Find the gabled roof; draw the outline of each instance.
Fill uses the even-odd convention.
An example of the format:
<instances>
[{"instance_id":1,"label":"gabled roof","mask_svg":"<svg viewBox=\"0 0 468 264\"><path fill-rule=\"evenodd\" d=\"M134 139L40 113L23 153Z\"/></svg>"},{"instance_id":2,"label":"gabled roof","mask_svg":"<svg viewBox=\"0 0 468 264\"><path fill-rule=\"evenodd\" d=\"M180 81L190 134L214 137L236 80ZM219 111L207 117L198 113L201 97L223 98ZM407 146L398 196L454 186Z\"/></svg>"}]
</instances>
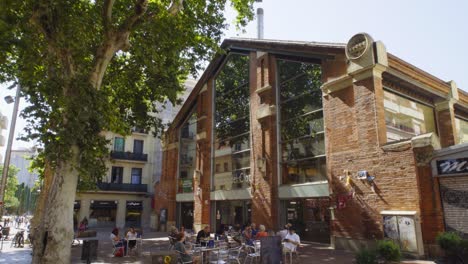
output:
<instances>
[{"instance_id":1,"label":"gabled roof","mask_svg":"<svg viewBox=\"0 0 468 264\"><path fill-rule=\"evenodd\" d=\"M324 58L333 58L337 55L344 55L346 44L340 43L311 42L301 41L295 41L260 39L236 38L230 38L223 41L220 48L227 51L239 51L243 52L256 51L260 51L278 54L282 54L292 56L310 57L319 59ZM184 104L174 119L169 129L175 127L183 121L188 113L188 109L192 107L194 100L209 78L222 64L228 53L218 53L211 61L202 75Z\"/></svg>"}]
</instances>

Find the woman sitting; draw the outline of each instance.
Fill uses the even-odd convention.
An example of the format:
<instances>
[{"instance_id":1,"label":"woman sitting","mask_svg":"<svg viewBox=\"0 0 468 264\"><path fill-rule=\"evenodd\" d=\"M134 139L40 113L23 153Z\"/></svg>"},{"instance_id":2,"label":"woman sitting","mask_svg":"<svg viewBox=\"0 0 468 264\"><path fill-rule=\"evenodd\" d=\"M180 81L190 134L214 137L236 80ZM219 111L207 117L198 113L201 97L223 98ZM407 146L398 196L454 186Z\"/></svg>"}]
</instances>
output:
<instances>
[{"instance_id":1,"label":"woman sitting","mask_svg":"<svg viewBox=\"0 0 468 264\"><path fill-rule=\"evenodd\" d=\"M185 235L182 233L180 233L176 235L176 242L174 246L174 249L179 252L182 262L187 262L194 261L192 262L197 263L200 261L199 260L198 256L192 256L187 250L184 244L185 240Z\"/></svg>"},{"instance_id":2,"label":"woman sitting","mask_svg":"<svg viewBox=\"0 0 468 264\"><path fill-rule=\"evenodd\" d=\"M134 227L130 227L130 230L127 232L126 237L126 238L128 242L128 246L131 250L132 249L136 246L136 241L138 234L135 230Z\"/></svg>"},{"instance_id":3,"label":"woman sitting","mask_svg":"<svg viewBox=\"0 0 468 264\"><path fill-rule=\"evenodd\" d=\"M266 229L264 225L260 225L259 227L259 231L255 237L256 240L257 238L257 240L261 238L262 237L266 237L268 236L268 232L267 234Z\"/></svg>"},{"instance_id":4,"label":"woman sitting","mask_svg":"<svg viewBox=\"0 0 468 264\"><path fill-rule=\"evenodd\" d=\"M111 239L113 243L114 247L124 247L124 253L126 256L127 249L127 245L125 239L121 239L119 236L119 230L118 228L114 228L111 233L110 236Z\"/></svg>"}]
</instances>

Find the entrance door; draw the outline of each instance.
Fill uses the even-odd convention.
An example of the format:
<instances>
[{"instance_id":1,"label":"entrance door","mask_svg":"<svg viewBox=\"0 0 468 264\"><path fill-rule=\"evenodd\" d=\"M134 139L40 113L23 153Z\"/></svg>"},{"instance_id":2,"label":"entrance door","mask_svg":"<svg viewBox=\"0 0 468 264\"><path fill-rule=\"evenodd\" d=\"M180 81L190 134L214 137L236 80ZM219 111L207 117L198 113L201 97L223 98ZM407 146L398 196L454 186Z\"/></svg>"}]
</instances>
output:
<instances>
[{"instance_id":1,"label":"entrance door","mask_svg":"<svg viewBox=\"0 0 468 264\"><path fill-rule=\"evenodd\" d=\"M186 228L184 229L192 230L193 228L194 206L193 202L184 202L186 203L181 203L181 226L183 226Z\"/></svg>"}]
</instances>

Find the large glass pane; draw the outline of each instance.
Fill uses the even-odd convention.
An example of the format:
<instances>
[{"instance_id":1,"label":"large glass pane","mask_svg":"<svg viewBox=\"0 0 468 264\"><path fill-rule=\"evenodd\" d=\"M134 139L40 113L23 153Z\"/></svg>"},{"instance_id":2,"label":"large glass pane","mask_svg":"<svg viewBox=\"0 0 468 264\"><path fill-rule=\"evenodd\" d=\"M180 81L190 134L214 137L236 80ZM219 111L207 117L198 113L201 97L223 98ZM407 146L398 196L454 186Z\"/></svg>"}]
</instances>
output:
<instances>
[{"instance_id":1,"label":"large glass pane","mask_svg":"<svg viewBox=\"0 0 468 264\"><path fill-rule=\"evenodd\" d=\"M142 174L142 168L132 168L131 173L131 184L141 184Z\"/></svg>"},{"instance_id":2,"label":"large glass pane","mask_svg":"<svg viewBox=\"0 0 468 264\"><path fill-rule=\"evenodd\" d=\"M225 65L216 78L215 85L215 131L216 139L213 147L215 152L214 163L214 190L228 190L246 188L250 185L250 143L249 92L249 63L248 56L234 54L230 55Z\"/></svg>"},{"instance_id":3,"label":"large glass pane","mask_svg":"<svg viewBox=\"0 0 468 264\"><path fill-rule=\"evenodd\" d=\"M283 162L282 171L282 184L297 184L311 182L322 181L326 180L326 162L325 155L321 157L298 160L291 160Z\"/></svg>"},{"instance_id":4,"label":"large glass pane","mask_svg":"<svg viewBox=\"0 0 468 264\"><path fill-rule=\"evenodd\" d=\"M408 139L418 135L435 131L434 113L432 108L400 96L396 94L384 91L384 103L387 132L387 140L388 142Z\"/></svg>"},{"instance_id":5,"label":"large glass pane","mask_svg":"<svg viewBox=\"0 0 468 264\"><path fill-rule=\"evenodd\" d=\"M319 65L292 61L278 60L278 66L280 82L280 122L282 166L281 174L282 176L282 184L292 184L303 183L326 180L326 169L323 115L322 107L321 76L321 69Z\"/></svg>"},{"instance_id":6,"label":"large glass pane","mask_svg":"<svg viewBox=\"0 0 468 264\"><path fill-rule=\"evenodd\" d=\"M455 118L456 128L458 135L459 140L458 142L459 144L466 143L468 142L468 121L459 118Z\"/></svg>"},{"instance_id":7,"label":"large glass pane","mask_svg":"<svg viewBox=\"0 0 468 264\"><path fill-rule=\"evenodd\" d=\"M178 193L188 193L193 192L193 175L195 167L196 157L196 142L197 120L197 116L194 111L191 115L183 125L181 129L180 138L179 170Z\"/></svg>"}]
</instances>

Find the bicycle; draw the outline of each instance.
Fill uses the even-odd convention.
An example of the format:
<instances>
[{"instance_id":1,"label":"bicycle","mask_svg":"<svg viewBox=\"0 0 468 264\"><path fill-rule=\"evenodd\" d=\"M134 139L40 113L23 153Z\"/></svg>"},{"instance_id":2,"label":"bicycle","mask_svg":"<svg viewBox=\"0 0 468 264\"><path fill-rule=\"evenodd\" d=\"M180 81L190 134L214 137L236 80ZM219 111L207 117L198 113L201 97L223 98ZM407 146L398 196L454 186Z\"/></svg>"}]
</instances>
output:
<instances>
[{"instance_id":1,"label":"bicycle","mask_svg":"<svg viewBox=\"0 0 468 264\"><path fill-rule=\"evenodd\" d=\"M13 239L12 240L10 247L24 247L24 230L19 230L15 235Z\"/></svg>"}]
</instances>

